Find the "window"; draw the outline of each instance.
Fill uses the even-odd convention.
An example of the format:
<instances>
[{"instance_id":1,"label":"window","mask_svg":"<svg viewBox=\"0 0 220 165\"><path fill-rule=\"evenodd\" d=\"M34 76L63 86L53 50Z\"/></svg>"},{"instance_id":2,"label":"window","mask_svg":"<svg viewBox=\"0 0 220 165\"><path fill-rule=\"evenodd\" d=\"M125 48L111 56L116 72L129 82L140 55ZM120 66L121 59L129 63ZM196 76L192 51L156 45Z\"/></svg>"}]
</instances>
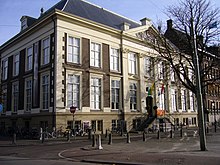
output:
<instances>
[{"instance_id":1,"label":"window","mask_svg":"<svg viewBox=\"0 0 220 165\"><path fill-rule=\"evenodd\" d=\"M26 69L27 71L31 70L33 66L32 67L33 63L33 47L28 47L30 48L27 48L26 64Z\"/></svg>"},{"instance_id":2,"label":"window","mask_svg":"<svg viewBox=\"0 0 220 165\"><path fill-rule=\"evenodd\" d=\"M186 90L181 90L181 97L182 103L181 101L182 105L182 111L186 111Z\"/></svg>"},{"instance_id":3,"label":"window","mask_svg":"<svg viewBox=\"0 0 220 165\"><path fill-rule=\"evenodd\" d=\"M17 112L18 108L19 93L19 87L18 83L14 83L12 86L12 112Z\"/></svg>"},{"instance_id":4,"label":"window","mask_svg":"<svg viewBox=\"0 0 220 165\"><path fill-rule=\"evenodd\" d=\"M26 83L25 94L26 92L26 111L30 111L32 107L32 80L27 80Z\"/></svg>"},{"instance_id":5,"label":"window","mask_svg":"<svg viewBox=\"0 0 220 165\"><path fill-rule=\"evenodd\" d=\"M97 129L99 131L103 131L103 120L98 120L97 123L98 124Z\"/></svg>"},{"instance_id":6,"label":"window","mask_svg":"<svg viewBox=\"0 0 220 165\"><path fill-rule=\"evenodd\" d=\"M112 97L111 104L111 109L114 110L118 110L119 108L120 94L120 81L116 80L112 80L111 83L111 93Z\"/></svg>"},{"instance_id":7,"label":"window","mask_svg":"<svg viewBox=\"0 0 220 165\"><path fill-rule=\"evenodd\" d=\"M14 55L14 64L13 67L14 65L13 71L13 75L16 76L19 74L19 54L15 54L17 55Z\"/></svg>"},{"instance_id":8,"label":"window","mask_svg":"<svg viewBox=\"0 0 220 165\"><path fill-rule=\"evenodd\" d=\"M172 67L170 67L170 78L173 83L175 80L175 75L174 71Z\"/></svg>"},{"instance_id":9,"label":"window","mask_svg":"<svg viewBox=\"0 0 220 165\"><path fill-rule=\"evenodd\" d=\"M119 49L111 48L110 55L110 69L114 71L119 71Z\"/></svg>"},{"instance_id":10,"label":"window","mask_svg":"<svg viewBox=\"0 0 220 165\"><path fill-rule=\"evenodd\" d=\"M101 61L100 57L101 59L101 45L96 43L93 43L92 41L91 46L90 61L90 66L97 67L101 67L101 62L99 61Z\"/></svg>"},{"instance_id":11,"label":"window","mask_svg":"<svg viewBox=\"0 0 220 165\"><path fill-rule=\"evenodd\" d=\"M159 62L158 67L158 78L160 79L164 79L164 62Z\"/></svg>"},{"instance_id":12,"label":"window","mask_svg":"<svg viewBox=\"0 0 220 165\"><path fill-rule=\"evenodd\" d=\"M7 87L5 86L6 87L2 87L2 101L3 109L3 113L5 113L7 109Z\"/></svg>"},{"instance_id":13,"label":"window","mask_svg":"<svg viewBox=\"0 0 220 165\"><path fill-rule=\"evenodd\" d=\"M148 57L145 57L144 61L145 59L144 64L145 62L145 70L144 68L145 76L149 77L153 76L153 63L152 58Z\"/></svg>"},{"instance_id":14,"label":"window","mask_svg":"<svg viewBox=\"0 0 220 165\"><path fill-rule=\"evenodd\" d=\"M137 87L136 83L130 83L130 110L136 111L137 109Z\"/></svg>"},{"instance_id":15,"label":"window","mask_svg":"<svg viewBox=\"0 0 220 165\"><path fill-rule=\"evenodd\" d=\"M49 75L43 75L42 78L42 87L41 85L42 89L42 108L43 110L47 110L49 107Z\"/></svg>"},{"instance_id":16,"label":"window","mask_svg":"<svg viewBox=\"0 0 220 165\"><path fill-rule=\"evenodd\" d=\"M42 45L42 65L48 64L49 62L49 58L50 58L49 54L50 50L49 51L50 47L49 38L47 38L43 40Z\"/></svg>"},{"instance_id":17,"label":"window","mask_svg":"<svg viewBox=\"0 0 220 165\"><path fill-rule=\"evenodd\" d=\"M194 80L193 79L193 73L192 69L188 68L188 76L190 81Z\"/></svg>"},{"instance_id":18,"label":"window","mask_svg":"<svg viewBox=\"0 0 220 165\"><path fill-rule=\"evenodd\" d=\"M165 108L165 95L163 91L164 89L162 91L162 88L159 88L159 93L158 91L159 95L159 109L160 107L163 111ZM163 86L163 88L164 88L164 87Z\"/></svg>"},{"instance_id":19,"label":"window","mask_svg":"<svg viewBox=\"0 0 220 165\"><path fill-rule=\"evenodd\" d=\"M91 78L91 108L95 110L100 110L101 106L101 79L99 78Z\"/></svg>"},{"instance_id":20,"label":"window","mask_svg":"<svg viewBox=\"0 0 220 165\"><path fill-rule=\"evenodd\" d=\"M21 22L21 30L25 30L23 29L27 28L27 19L23 19Z\"/></svg>"},{"instance_id":21,"label":"window","mask_svg":"<svg viewBox=\"0 0 220 165\"><path fill-rule=\"evenodd\" d=\"M68 91L67 98L68 96L67 100L68 98L67 103L67 107L75 106L75 107L79 108L80 92L80 76L78 75L68 75Z\"/></svg>"},{"instance_id":22,"label":"window","mask_svg":"<svg viewBox=\"0 0 220 165\"><path fill-rule=\"evenodd\" d=\"M78 64L80 63L80 40L79 38L71 37L69 35L68 46L68 53L67 62L70 62Z\"/></svg>"},{"instance_id":23,"label":"window","mask_svg":"<svg viewBox=\"0 0 220 165\"><path fill-rule=\"evenodd\" d=\"M171 111L173 112L177 111L177 91L174 90L176 89L171 89Z\"/></svg>"},{"instance_id":24,"label":"window","mask_svg":"<svg viewBox=\"0 0 220 165\"><path fill-rule=\"evenodd\" d=\"M185 67L184 65L184 67L180 67L180 79L183 81L185 81L184 74L185 76L185 70L184 72Z\"/></svg>"},{"instance_id":25,"label":"window","mask_svg":"<svg viewBox=\"0 0 220 165\"><path fill-rule=\"evenodd\" d=\"M8 57L6 60L5 58L2 62L2 73L3 71L2 76L3 80L6 80L8 75Z\"/></svg>"},{"instance_id":26,"label":"window","mask_svg":"<svg viewBox=\"0 0 220 165\"><path fill-rule=\"evenodd\" d=\"M132 74L136 74L137 72L137 57L135 53L130 53L128 54L129 58L129 73Z\"/></svg>"},{"instance_id":27,"label":"window","mask_svg":"<svg viewBox=\"0 0 220 165\"><path fill-rule=\"evenodd\" d=\"M193 93L191 91L189 92L190 98L190 109L191 111L195 111L195 103L194 99L195 101Z\"/></svg>"}]
</instances>

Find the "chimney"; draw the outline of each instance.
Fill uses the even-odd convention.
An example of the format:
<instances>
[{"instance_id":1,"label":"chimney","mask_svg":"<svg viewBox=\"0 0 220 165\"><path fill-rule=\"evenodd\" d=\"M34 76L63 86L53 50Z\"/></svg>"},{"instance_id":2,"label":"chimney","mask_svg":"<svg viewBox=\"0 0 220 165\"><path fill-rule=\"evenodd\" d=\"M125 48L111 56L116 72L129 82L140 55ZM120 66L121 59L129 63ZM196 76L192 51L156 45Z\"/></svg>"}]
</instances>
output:
<instances>
[{"instance_id":1,"label":"chimney","mask_svg":"<svg viewBox=\"0 0 220 165\"><path fill-rule=\"evenodd\" d=\"M167 29L172 29L173 23L172 19L168 19L170 20L167 20Z\"/></svg>"},{"instance_id":2,"label":"chimney","mask_svg":"<svg viewBox=\"0 0 220 165\"><path fill-rule=\"evenodd\" d=\"M151 21L152 20L148 18L144 18L140 20L142 26L146 25L150 25Z\"/></svg>"},{"instance_id":3,"label":"chimney","mask_svg":"<svg viewBox=\"0 0 220 165\"><path fill-rule=\"evenodd\" d=\"M121 26L121 30L125 31L130 29L130 24L129 24L125 22L123 22Z\"/></svg>"},{"instance_id":4,"label":"chimney","mask_svg":"<svg viewBox=\"0 0 220 165\"><path fill-rule=\"evenodd\" d=\"M39 10L41 11L40 15L41 17L44 13L44 8L43 7Z\"/></svg>"}]
</instances>

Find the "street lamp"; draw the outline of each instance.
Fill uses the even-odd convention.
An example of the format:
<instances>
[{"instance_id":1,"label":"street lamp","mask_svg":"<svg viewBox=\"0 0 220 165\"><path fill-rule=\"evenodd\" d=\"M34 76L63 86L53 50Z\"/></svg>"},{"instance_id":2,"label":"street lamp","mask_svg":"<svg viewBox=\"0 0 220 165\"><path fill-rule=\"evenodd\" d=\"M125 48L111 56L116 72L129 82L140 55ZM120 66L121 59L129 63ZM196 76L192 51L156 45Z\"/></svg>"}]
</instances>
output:
<instances>
[{"instance_id":1,"label":"street lamp","mask_svg":"<svg viewBox=\"0 0 220 165\"><path fill-rule=\"evenodd\" d=\"M216 116L215 102L213 100L212 105L212 111L214 111L214 128L216 134L217 129Z\"/></svg>"}]
</instances>

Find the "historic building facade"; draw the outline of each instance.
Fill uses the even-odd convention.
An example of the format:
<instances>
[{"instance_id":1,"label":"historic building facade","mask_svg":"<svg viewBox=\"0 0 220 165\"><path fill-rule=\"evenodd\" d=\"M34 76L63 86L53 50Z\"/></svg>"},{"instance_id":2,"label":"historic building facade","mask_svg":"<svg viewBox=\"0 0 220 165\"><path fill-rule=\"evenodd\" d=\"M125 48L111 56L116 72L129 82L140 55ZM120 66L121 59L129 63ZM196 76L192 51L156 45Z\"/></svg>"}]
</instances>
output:
<instances>
[{"instance_id":1,"label":"historic building facade","mask_svg":"<svg viewBox=\"0 0 220 165\"><path fill-rule=\"evenodd\" d=\"M186 123L191 126L197 124L197 116L193 94L186 96L186 91L178 88L175 82L175 78L171 68L167 65L166 61L160 60L156 51L148 46L147 42L157 42L151 36L152 33L158 33L149 20L145 18L138 23L102 8L81 0L61 0L61 1L36 19L24 15L21 20L21 31L15 36L0 47L2 69L1 76L2 98L3 110L0 114L0 119L1 129L7 129L15 127L19 129L48 128L51 130L55 126L57 130L68 126L77 125L85 130L89 127L96 131L102 132L107 129L114 130L118 126L123 127L127 130L131 130L137 122L137 119L144 117L147 113L146 106L146 97L149 95L153 96L153 104L158 106L161 111L166 110L162 117L170 118L171 122L181 123ZM76 111L74 115L69 111L72 106L76 107ZM176 101L179 96L183 102Z\"/></svg>"}]
</instances>

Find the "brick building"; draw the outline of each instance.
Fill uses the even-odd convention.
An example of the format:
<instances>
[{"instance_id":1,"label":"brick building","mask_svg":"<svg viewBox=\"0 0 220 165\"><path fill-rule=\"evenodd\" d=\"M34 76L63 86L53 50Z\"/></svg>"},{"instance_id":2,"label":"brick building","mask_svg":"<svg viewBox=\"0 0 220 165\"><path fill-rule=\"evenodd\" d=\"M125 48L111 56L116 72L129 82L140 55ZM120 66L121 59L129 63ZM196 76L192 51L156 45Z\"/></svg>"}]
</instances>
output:
<instances>
[{"instance_id":1,"label":"brick building","mask_svg":"<svg viewBox=\"0 0 220 165\"><path fill-rule=\"evenodd\" d=\"M153 33L158 33L148 18L142 19L139 23L82 0L62 0L44 13L42 12L39 18L34 18L27 16L21 17L21 31L15 36L0 47L2 69L1 78L3 111L0 115L1 130L17 127L19 129L29 130L33 128L47 128L51 131L54 126L57 130L68 126L72 127L77 125L86 130L89 126L95 131L102 132L107 129L113 130L118 127L130 130L137 127L139 121L148 113L146 107L146 97L151 94L154 99L153 104L157 105L162 111L166 110L168 116L172 111L172 106L169 100L176 99L176 95L168 92L170 88L168 84L175 80L165 76L165 61L158 60L158 53L147 44L147 42L155 42L155 38L151 37ZM197 125L197 112L193 109L184 117L178 116L178 123L190 119L189 125ZM69 112L72 106L77 107L74 116Z\"/></svg>"}]
</instances>

